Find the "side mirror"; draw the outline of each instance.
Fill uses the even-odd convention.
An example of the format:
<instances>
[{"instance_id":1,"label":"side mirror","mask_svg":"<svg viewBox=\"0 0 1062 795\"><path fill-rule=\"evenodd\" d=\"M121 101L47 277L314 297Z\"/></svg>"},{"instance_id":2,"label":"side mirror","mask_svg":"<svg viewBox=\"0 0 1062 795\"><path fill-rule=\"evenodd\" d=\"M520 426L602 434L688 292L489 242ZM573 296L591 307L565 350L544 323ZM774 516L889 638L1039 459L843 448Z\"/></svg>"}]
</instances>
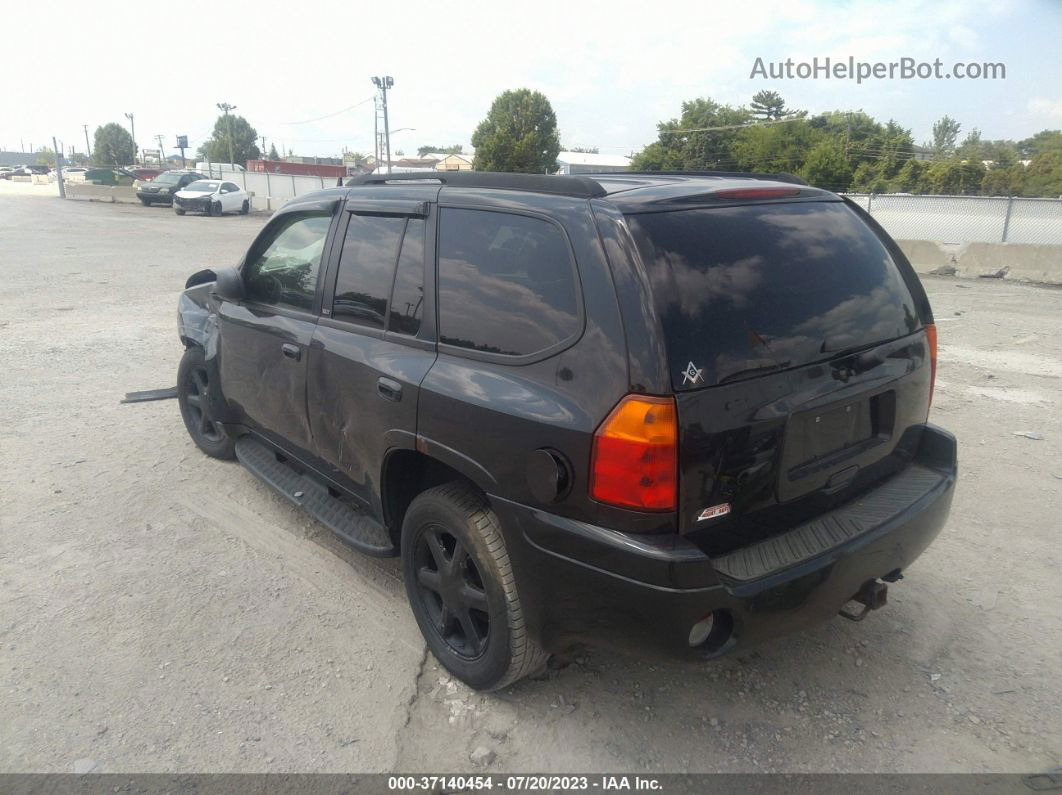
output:
<instances>
[{"instance_id":1,"label":"side mirror","mask_svg":"<svg viewBox=\"0 0 1062 795\"><path fill-rule=\"evenodd\" d=\"M204 269L193 274L185 281L185 289L186 289L206 283L216 281L216 273L211 269Z\"/></svg>"},{"instance_id":2,"label":"side mirror","mask_svg":"<svg viewBox=\"0 0 1062 795\"><path fill-rule=\"evenodd\" d=\"M216 271L216 279L213 293L221 299L233 302L238 302L244 299L245 295L244 286L240 272L234 268L224 268Z\"/></svg>"}]
</instances>

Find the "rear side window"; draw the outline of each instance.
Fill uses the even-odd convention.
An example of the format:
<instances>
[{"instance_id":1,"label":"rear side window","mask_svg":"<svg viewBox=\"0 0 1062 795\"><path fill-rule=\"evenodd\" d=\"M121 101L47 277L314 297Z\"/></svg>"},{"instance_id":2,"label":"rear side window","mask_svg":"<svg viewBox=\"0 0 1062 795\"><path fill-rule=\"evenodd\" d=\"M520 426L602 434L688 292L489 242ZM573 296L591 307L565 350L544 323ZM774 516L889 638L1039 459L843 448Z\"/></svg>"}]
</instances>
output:
<instances>
[{"instance_id":1,"label":"rear side window","mask_svg":"<svg viewBox=\"0 0 1062 795\"><path fill-rule=\"evenodd\" d=\"M379 329L385 328L387 306L402 236L406 223L406 217L361 215L350 213L340 259L332 311L335 319Z\"/></svg>"},{"instance_id":2,"label":"rear side window","mask_svg":"<svg viewBox=\"0 0 1062 795\"><path fill-rule=\"evenodd\" d=\"M578 289L568 240L560 227L543 219L501 212L448 208L441 209L438 251L438 290L440 342L487 353L516 356L540 353L572 338L581 328Z\"/></svg>"},{"instance_id":3,"label":"rear side window","mask_svg":"<svg viewBox=\"0 0 1062 795\"><path fill-rule=\"evenodd\" d=\"M418 333L421 323L423 304L425 221L420 218L410 218L407 223L396 271L389 312L387 331L414 336Z\"/></svg>"},{"instance_id":4,"label":"rear side window","mask_svg":"<svg viewBox=\"0 0 1062 795\"><path fill-rule=\"evenodd\" d=\"M797 202L629 215L628 221L648 273L655 304L662 323L674 388L687 389L734 381L830 358L845 350L867 346L904 336L921 327L913 300L895 264L879 239L853 212L840 202Z\"/></svg>"}]
</instances>

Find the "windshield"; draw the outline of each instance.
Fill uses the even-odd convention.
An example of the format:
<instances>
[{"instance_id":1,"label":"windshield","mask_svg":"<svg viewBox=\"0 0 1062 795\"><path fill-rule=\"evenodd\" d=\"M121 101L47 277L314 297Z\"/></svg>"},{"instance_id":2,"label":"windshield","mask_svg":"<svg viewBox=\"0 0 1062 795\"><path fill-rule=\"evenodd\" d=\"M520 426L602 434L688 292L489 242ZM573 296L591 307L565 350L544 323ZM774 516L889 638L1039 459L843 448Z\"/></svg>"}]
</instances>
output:
<instances>
[{"instance_id":1,"label":"windshield","mask_svg":"<svg viewBox=\"0 0 1062 795\"><path fill-rule=\"evenodd\" d=\"M205 181L197 181L190 184L184 188L185 191L194 192L201 192L210 193L214 192L218 189L219 183L217 182Z\"/></svg>"},{"instance_id":2,"label":"windshield","mask_svg":"<svg viewBox=\"0 0 1062 795\"><path fill-rule=\"evenodd\" d=\"M180 180L180 175L165 173L156 177L153 181L156 184L166 185L177 184Z\"/></svg>"},{"instance_id":3,"label":"windshield","mask_svg":"<svg viewBox=\"0 0 1062 795\"><path fill-rule=\"evenodd\" d=\"M655 303L663 328L673 383L676 389L701 387L749 378L830 358L842 352L909 335L922 325L903 279L881 241L850 209L840 202L792 202L628 215L629 224L648 272Z\"/></svg>"}]
</instances>

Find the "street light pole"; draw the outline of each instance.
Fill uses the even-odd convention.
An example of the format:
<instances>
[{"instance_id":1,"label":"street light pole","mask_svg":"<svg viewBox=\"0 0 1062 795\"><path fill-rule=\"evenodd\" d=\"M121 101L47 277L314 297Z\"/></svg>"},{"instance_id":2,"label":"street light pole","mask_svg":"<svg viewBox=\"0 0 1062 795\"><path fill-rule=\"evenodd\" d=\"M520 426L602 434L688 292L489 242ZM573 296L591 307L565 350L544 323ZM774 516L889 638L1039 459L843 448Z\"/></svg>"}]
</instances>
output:
<instances>
[{"instance_id":1,"label":"street light pole","mask_svg":"<svg viewBox=\"0 0 1062 795\"><path fill-rule=\"evenodd\" d=\"M391 174L391 159L389 135L389 126L387 100L387 90L393 86L394 82L392 76L385 76L383 77L373 77L372 81L380 90L382 98L382 107L384 119L384 135L387 164L387 173Z\"/></svg>"},{"instance_id":2,"label":"street light pole","mask_svg":"<svg viewBox=\"0 0 1062 795\"><path fill-rule=\"evenodd\" d=\"M136 143L134 113L125 113L124 115L129 119L131 126L131 134L134 146L134 165L137 162L138 148Z\"/></svg>"},{"instance_id":3,"label":"street light pole","mask_svg":"<svg viewBox=\"0 0 1062 795\"><path fill-rule=\"evenodd\" d=\"M217 103L217 107L223 111L226 118L226 123L228 131L230 158L230 165L235 165L234 150L234 142L231 117L229 115L229 111L236 109L236 106L228 103Z\"/></svg>"}]
</instances>

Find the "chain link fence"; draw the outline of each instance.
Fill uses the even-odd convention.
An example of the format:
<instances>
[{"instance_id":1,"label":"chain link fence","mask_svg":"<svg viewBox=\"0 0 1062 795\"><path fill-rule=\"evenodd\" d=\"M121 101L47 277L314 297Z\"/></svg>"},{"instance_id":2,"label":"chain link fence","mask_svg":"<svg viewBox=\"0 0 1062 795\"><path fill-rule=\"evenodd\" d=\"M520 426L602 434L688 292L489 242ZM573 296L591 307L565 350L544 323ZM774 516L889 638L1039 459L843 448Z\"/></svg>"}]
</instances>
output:
<instances>
[{"instance_id":1,"label":"chain link fence","mask_svg":"<svg viewBox=\"0 0 1062 795\"><path fill-rule=\"evenodd\" d=\"M1062 245L1062 199L886 194L845 194L871 214L893 238L903 240L928 240L949 243L982 242Z\"/></svg>"}]
</instances>

